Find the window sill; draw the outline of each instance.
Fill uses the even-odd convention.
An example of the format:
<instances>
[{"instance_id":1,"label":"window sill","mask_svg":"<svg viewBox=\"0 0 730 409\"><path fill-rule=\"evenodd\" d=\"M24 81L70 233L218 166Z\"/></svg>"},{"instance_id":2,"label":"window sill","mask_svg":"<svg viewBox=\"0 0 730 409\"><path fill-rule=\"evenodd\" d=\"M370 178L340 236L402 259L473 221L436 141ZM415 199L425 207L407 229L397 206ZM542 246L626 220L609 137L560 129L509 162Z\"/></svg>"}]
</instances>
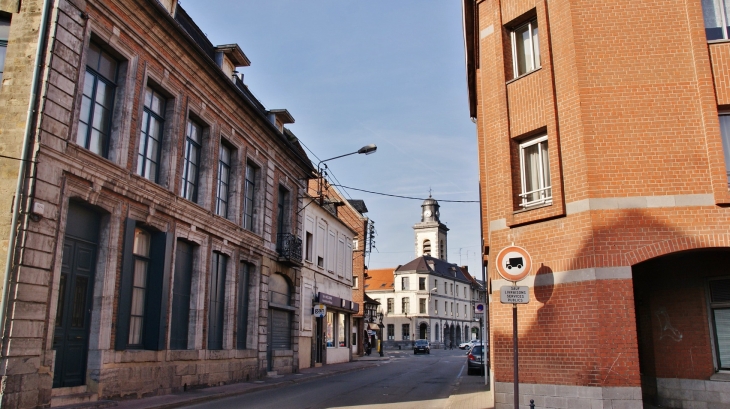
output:
<instances>
[{"instance_id":1,"label":"window sill","mask_svg":"<svg viewBox=\"0 0 730 409\"><path fill-rule=\"evenodd\" d=\"M719 39L717 40L708 40L707 43L710 44L717 44L730 43L730 39Z\"/></svg>"},{"instance_id":2,"label":"window sill","mask_svg":"<svg viewBox=\"0 0 730 409\"><path fill-rule=\"evenodd\" d=\"M518 214L527 212L538 209L543 208L549 207L553 205L552 201L546 203L535 205L530 206L520 210L514 211L513 214Z\"/></svg>"},{"instance_id":3,"label":"window sill","mask_svg":"<svg viewBox=\"0 0 730 409\"><path fill-rule=\"evenodd\" d=\"M506 82L505 85L508 85L519 80L528 76L541 70L542 68L543 67L539 67L539 68L521 75L513 79Z\"/></svg>"}]
</instances>

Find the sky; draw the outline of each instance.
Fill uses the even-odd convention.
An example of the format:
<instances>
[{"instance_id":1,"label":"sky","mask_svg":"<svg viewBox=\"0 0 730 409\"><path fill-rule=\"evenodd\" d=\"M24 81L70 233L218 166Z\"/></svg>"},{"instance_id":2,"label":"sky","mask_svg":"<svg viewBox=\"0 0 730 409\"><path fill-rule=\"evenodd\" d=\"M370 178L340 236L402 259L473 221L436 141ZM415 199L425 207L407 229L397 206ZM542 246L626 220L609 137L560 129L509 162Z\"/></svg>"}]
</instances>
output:
<instances>
[{"instance_id":1,"label":"sky","mask_svg":"<svg viewBox=\"0 0 730 409\"><path fill-rule=\"evenodd\" d=\"M377 192L422 198L428 197L429 189L440 204L441 220L449 228L447 257L450 262L468 266L471 273L480 278L479 203L448 203L443 200L478 200L478 171L475 127L469 116L460 0L381 0L359 1L335 0L181 0L180 4L215 45L237 43L252 62L250 67L240 68L245 83L267 109L287 109L297 121L287 126L307 149L313 163L354 151L367 144L377 144L377 152L370 155L355 155L327 162L330 172L341 185ZM346 197L364 200L369 211L366 215L375 222L375 247L366 263L370 269L396 267L415 258L413 225L420 222L422 200L399 199L341 188Z\"/></svg>"}]
</instances>

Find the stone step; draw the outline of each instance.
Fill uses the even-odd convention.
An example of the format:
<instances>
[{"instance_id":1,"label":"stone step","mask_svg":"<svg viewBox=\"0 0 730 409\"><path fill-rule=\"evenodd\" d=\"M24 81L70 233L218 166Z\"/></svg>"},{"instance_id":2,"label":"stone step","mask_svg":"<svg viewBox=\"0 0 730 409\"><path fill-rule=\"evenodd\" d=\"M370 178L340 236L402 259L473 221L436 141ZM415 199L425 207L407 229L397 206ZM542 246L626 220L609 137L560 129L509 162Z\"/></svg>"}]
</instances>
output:
<instances>
[{"instance_id":1,"label":"stone step","mask_svg":"<svg viewBox=\"0 0 730 409\"><path fill-rule=\"evenodd\" d=\"M51 401L51 408L62 407L71 405L75 405L77 406L81 404L97 402L98 398L97 394L93 393L89 393L85 391L81 393L75 393L60 395L52 396Z\"/></svg>"},{"instance_id":2,"label":"stone step","mask_svg":"<svg viewBox=\"0 0 730 409\"><path fill-rule=\"evenodd\" d=\"M267 377L276 377L278 376L278 372L276 371L268 371L267 373Z\"/></svg>"},{"instance_id":3,"label":"stone step","mask_svg":"<svg viewBox=\"0 0 730 409\"><path fill-rule=\"evenodd\" d=\"M57 396L61 396L73 394L83 393L87 392L87 385L81 385L79 386L71 387L67 387L53 388L51 396L53 397Z\"/></svg>"}]
</instances>

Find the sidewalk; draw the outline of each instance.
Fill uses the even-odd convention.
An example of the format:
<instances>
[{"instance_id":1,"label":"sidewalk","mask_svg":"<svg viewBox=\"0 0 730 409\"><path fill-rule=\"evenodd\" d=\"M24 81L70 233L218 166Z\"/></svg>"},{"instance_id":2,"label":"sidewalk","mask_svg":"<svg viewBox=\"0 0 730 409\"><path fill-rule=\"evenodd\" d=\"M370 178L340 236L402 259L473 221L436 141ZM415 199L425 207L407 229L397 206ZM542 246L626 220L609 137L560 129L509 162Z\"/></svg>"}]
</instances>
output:
<instances>
[{"instance_id":1,"label":"sidewalk","mask_svg":"<svg viewBox=\"0 0 730 409\"><path fill-rule=\"evenodd\" d=\"M93 408L112 407L120 409L164 409L175 408L254 392L271 389L290 384L306 382L331 376L370 368L383 361L388 361L392 359L387 355L383 357L373 355L361 357L354 357L352 362L328 365L314 368L306 368L295 374L280 375L250 382L244 382L226 385L196 389L185 392L124 401L98 401L83 407Z\"/></svg>"}]
</instances>

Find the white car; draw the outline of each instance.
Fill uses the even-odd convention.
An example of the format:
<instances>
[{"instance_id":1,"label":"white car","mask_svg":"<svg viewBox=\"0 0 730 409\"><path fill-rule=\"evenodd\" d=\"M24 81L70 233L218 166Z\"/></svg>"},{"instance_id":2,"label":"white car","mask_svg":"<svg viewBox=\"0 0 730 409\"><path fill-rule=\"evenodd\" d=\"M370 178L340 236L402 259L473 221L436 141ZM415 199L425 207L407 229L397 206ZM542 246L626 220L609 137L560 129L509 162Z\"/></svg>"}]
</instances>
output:
<instances>
[{"instance_id":1,"label":"white car","mask_svg":"<svg viewBox=\"0 0 730 409\"><path fill-rule=\"evenodd\" d=\"M477 339L475 339L470 341L462 343L459 346L460 349L470 349L475 345L481 345L481 341Z\"/></svg>"}]
</instances>

